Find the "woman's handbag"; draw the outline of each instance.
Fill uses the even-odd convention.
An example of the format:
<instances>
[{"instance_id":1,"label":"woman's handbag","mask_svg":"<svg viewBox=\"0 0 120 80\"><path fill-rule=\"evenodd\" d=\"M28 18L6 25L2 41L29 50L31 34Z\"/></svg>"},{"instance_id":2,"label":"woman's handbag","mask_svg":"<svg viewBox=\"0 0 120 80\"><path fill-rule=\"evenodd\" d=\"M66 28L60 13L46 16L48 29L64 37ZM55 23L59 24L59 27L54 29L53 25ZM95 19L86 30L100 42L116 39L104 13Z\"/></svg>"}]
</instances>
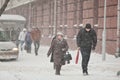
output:
<instances>
[{"instance_id":1,"label":"woman's handbag","mask_svg":"<svg viewBox=\"0 0 120 80\"><path fill-rule=\"evenodd\" d=\"M71 59L72 61L72 57L70 53L68 51L64 56L64 60L67 61L68 65L70 62Z\"/></svg>"},{"instance_id":2,"label":"woman's handbag","mask_svg":"<svg viewBox=\"0 0 120 80\"><path fill-rule=\"evenodd\" d=\"M27 45L25 43L24 50L27 50Z\"/></svg>"}]
</instances>

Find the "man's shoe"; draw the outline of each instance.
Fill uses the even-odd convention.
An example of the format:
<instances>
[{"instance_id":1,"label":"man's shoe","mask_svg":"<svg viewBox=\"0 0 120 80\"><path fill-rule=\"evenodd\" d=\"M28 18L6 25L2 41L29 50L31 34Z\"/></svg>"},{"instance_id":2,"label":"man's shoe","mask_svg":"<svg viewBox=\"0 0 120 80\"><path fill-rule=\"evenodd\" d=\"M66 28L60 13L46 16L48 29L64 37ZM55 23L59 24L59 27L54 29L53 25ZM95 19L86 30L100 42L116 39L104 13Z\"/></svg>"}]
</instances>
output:
<instances>
[{"instance_id":1,"label":"man's shoe","mask_svg":"<svg viewBox=\"0 0 120 80\"><path fill-rule=\"evenodd\" d=\"M84 72L83 75L86 76L88 75L88 72Z\"/></svg>"},{"instance_id":2,"label":"man's shoe","mask_svg":"<svg viewBox=\"0 0 120 80\"><path fill-rule=\"evenodd\" d=\"M60 75L60 73L55 73L55 75Z\"/></svg>"},{"instance_id":3,"label":"man's shoe","mask_svg":"<svg viewBox=\"0 0 120 80\"><path fill-rule=\"evenodd\" d=\"M39 53L34 54L37 56L38 54Z\"/></svg>"},{"instance_id":4,"label":"man's shoe","mask_svg":"<svg viewBox=\"0 0 120 80\"><path fill-rule=\"evenodd\" d=\"M120 71L118 71L117 74L117 76L120 76Z\"/></svg>"}]
</instances>

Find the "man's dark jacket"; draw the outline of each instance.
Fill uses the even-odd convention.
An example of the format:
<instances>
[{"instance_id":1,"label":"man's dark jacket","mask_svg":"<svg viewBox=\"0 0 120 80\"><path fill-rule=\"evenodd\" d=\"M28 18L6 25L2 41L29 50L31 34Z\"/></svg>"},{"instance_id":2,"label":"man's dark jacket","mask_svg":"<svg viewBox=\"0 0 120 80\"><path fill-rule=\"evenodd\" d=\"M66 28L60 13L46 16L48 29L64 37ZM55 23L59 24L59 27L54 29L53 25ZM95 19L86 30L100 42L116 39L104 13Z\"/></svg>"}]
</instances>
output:
<instances>
[{"instance_id":1,"label":"man's dark jacket","mask_svg":"<svg viewBox=\"0 0 120 80\"><path fill-rule=\"evenodd\" d=\"M88 32L84 29L86 28L82 28L79 32L77 36L77 46L83 48L85 48L90 47L95 48L97 43L97 36L95 30L91 28L92 29Z\"/></svg>"}]
</instances>

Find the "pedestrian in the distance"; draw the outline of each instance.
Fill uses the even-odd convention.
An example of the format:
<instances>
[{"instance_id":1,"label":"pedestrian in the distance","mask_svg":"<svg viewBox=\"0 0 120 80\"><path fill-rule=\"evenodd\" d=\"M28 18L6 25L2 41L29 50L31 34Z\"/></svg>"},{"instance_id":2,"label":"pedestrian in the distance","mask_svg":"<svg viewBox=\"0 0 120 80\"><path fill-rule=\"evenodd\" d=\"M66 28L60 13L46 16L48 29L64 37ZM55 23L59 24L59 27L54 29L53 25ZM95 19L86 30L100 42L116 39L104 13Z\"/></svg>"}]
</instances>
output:
<instances>
[{"instance_id":1,"label":"pedestrian in the distance","mask_svg":"<svg viewBox=\"0 0 120 80\"><path fill-rule=\"evenodd\" d=\"M20 29L19 27L16 31L16 41L17 49L19 46L19 39L18 38L20 33Z\"/></svg>"},{"instance_id":2,"label":"pedestrian in the distance","mask_svg":"<svg viewBox=\"0 0 120 80\"><path fill-rule=\"evenodd\" d=\"M16 41L17 36L16 38L16 32L14 28L12 28L11 31L11 39L12 41Z\"/></svg>"},{"instance_id":3,"label":"pedestrian in the distance","mask_svg":"<svg viewBox=\"0 0 120 80\"><path fill-rule=\"evenodd\" d=\"M62 65L65 65L64 54L65 56L67 49L68 51L68 46L67 42L64 38L64 37L63 33L59 32L58 31L56 38L54 39L53 40L51 44L51 46L47 54L48 58L50 54L51 56L52 51L53 53L53 61L55 66L56 72L55 74L58 75L60 75L60 72Z\"/></svg>"},{"instance_id":4,"label":"pedestrian in the distance","mask_svg":"<svg viewBox=\"0 0 120 80\"><path fill-rule=\"evenodd\" d=\"M82 58L82 65L83 75L88 75L88 63L90 58L91 50L91 49L94 50L95 50L95 49L97 42L97 36L95 31L92 27L91 29L91 24L87 23L89 24L86 24L85 28L82 28L79 32L77 36L77 44L78 48L81 52Z\"/></svg>"},{"instance_id":5,"label":"pedestrian in the distance","mask_svg":"<svg viewBox=\"0 0 120 80\"><path fill-rule=\"evenodd\" d=\"M25 27L20 33L19 36L18 40L20 41L20 46L22 52L23 49L23 45L25 41L26 33L27 31Z\"/></svg>"},{"instance_id":6,"label":"pedestrian in the distance","mask_svg":"<svg viewBox=\"0 0 120 80\"><path fill-rule=\"evenodd\" d=\"M36 27L33 27L31 34L32 35L32 39L34 44L35 50L35 55L37 56L38 55L38 51L40 46L41 35L41 31Z\"/></svg>"},{"instance_id":7,"label":"pedestrian in the distance","mask_svg":"<svg viewBox=\"0 0 120 80\"><path fill-rule=\"evenodd\" d=\"M26 32L25 42L25 46L27 53L31 53L31 49L32 39L30 30L28 30L27 34Z\"/></svg>"}]
</instances>

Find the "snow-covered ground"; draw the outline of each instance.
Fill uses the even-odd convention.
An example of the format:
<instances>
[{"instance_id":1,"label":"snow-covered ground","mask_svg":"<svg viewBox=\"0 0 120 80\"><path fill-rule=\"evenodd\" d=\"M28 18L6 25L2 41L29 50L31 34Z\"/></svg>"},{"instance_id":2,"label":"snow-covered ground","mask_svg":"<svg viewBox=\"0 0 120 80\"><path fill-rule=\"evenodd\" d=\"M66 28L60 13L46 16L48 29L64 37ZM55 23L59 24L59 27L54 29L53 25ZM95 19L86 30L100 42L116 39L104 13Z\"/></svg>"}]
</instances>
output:
<instances>
[{"instance_id":1,"label":"snow-covered ground","mask_svg":"<svg viewBox=\"0 0 120 80\"><path fill-rule=\"evenodd\" d=\"M71 55L72 53L73 61L72 59L71 64L68 64L62 67L61 74L61 76L56 76L53 68L53 64L49 62L50 60L50 58L47 58L47 54L46 56L49 47L45 46L41 46L39 50L39 55L37 56L35 56L34 51L33 49L31 54L27 54L25 51L21 52L20 52L18 60L14 61L10 61L0 62L0 80L120 80L120 77L116 76L118 70L119 72L120 68L120 58L115 58L115 57L111 55L107 55L106 60L107 61L102 61L102 55L98 54L92 53L89 65L89 76L83 76L81 68L81 56L80 54L79 63L77 64L75 64L75 60L76 52L78 51L70 51Z\"/></svg>"}]
</instances>

